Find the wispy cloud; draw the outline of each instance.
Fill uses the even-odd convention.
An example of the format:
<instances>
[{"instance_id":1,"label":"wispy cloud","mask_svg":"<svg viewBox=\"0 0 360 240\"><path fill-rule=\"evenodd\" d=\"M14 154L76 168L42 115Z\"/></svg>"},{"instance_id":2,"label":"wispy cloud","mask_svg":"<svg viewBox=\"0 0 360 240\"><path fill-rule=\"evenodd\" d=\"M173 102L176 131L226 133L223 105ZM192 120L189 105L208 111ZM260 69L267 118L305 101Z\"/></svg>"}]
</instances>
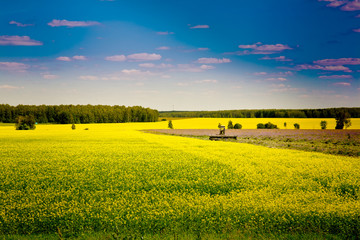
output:
<instances>
[{"instance_id":1,"label":"wispy cloud","mask_svg":"<svg viewBox=\"0 0 360 240\"><path fill-rule=\"evenodd\" d=\"M118 61L123 62L121 61L126 61L126 56L124 55L115 55L113 56L109 56L105 58L105 60L110 61Z\"/></svg>"},{"instance_id":2,"label":"wispy cloud","mask_svg":"<svg viewBox=\"0 0 360 240\"><path fill-rule=\"evenodd\" d=\"M226 63L230 63L231 61L230 59L226 58L219 59L215 58L200 58L195 62L205 64L215 64Z\"/></svg>"},{"instance_id":3,"label":"wispy cloud","mask_svg":"<svg viewBox=\"0 0 360 240\"><path fill-rule=\"evenodd\" d=\"M100 25L100 23L95 21L75 21L61 20L57 20L55 19L48 23L49 26L54 27L60 27L64 26L69 27L85 27L97 25Z\"/></svg>"},{"instance_id":4,"label":"wispy cloud","mask_svg":"<svg viewBox=\"0 0 360 240\"><path fill-rule=\"evenodd\" d=\"M87 80L94 81L99 80L99 77L92 75L85 75L77 77L82 80Z\"/></svg>"},{"instance_id":5,"label":"wispy cloud","mask_svg":"<svg viewBox=\"0 0 360 240\"><path fill-rule=\"evenodd\" d=\"M208 25L196 25L189 28L192 29L207 29L211 27Z\"/></svg>"},{"instance_id":6,"label":"wispy cloud","mask_svg":"<svg viewBox=\"0 0 360 240\"><path fill-rule=\"evenodd\" d=\"M339 86L350 87L351 85L351 83L345 82L337 82L332 85Z\"/></svg>"},{"instance_id":7,"label":"wispy cloud","mask_svg":"<svg viewBox=\"0 0 360 240\"><path fill-rule=\"evenodd\" d=\"M84 56L80 55L77 55L72 57L74 60L86 60L88 59Z\"/></svg>"},{"instance_id":8,"label":"wispy cloud","mask_svg":"<svg viewBox=\"0 0 360 240\"><path fill-rule=\"evenodd\" d=\"M170 50L170 47L166 46L163 46L156 48L156 50Z\"/></svg>"},{"instance_id":9,"label":"wispy cloud","mask_svg":"<svg viewBox=\"0 0 360 240\"><path fill-rule=\"evenodd\" d=\"M203 80L199 80L195 81L195 83L199 83L202 84L207 83L211 83L215 84L219 82L215 79L205 79Z\"/></svg>"},{"instance_id":10,"label":"wispy cloud","mask_svg":"<svg viewBox=\"0 0 360 240\"><path fill-rule=\"evenodd\" d=\"M332 71L336 71L353 72L349 68L341 65L327 66L322 66L314 64L300 64L302 65L297 65L294 69L298 71L303 70L321 70Z\"/></svg>"},{"instance_id":11,"label":"wispy cloud","mask_svg":"<svg viewBox=\"0 0 360 240\"><path fill-rule=\"evenodd\" d=\"M137 54L132 54L127 56L128 61L129 60L138 61L146 61L159 60L161 59L161 55L153 53L152 54L146 53L135 53Z\"/></svg>"},{"instance_id":12,"label":"wispy cloud","mask_svg":"<svg viewBox=\"0 0 360 240\"><path fill-rule=\"evenodd\" d=\"M339 7L341 6L340 10L345 11L356 11L360 10L360 2L357 0L317 0L319 1L328 2L330 3L325 6L329 7L333 7L334 8Z\"/></svg>"},{"instance_id":13,"label":"wispy cloud","mask_svg":"<svg viewBox=\"0 0 360 240\"><path fill-rule=\"evenodd\" d=\"M0 85L0 89L10 89L8 90L15 89L22 89L25 87L21 87L9 85Z\"/></svg>"},{"instance_id":14,"label":"wispy cloud","mask_svg":"<svg viewBox=\"0 0 360 240\"><path fill-rule=\"evenodd\" d=\"M200 66L201 69L208 70L213 69L216 67L209 65L204 64Z\"/></svg>"},{"instance_id":15,"label":"wispy cloud","mask_svg":"<svg viewBox=\"0 0 360 240\"><path fill-rule=\"evenodd\" d=\"M340 58L338 59L326 59L314 61L315 64L322 65L360 65L360 58Z\"/></svg>"},{"instance_id":16,"label":"wispy cloud","mask_svg":"<svg viewBox=\"0 0 360 240\"><path fill-rule=\"evenodd\" d=\"M44 74L41 76L45 79L51 80L54 79L58 78L59 76L51 74Z\"/></svg>"},{"instance_id":17,"label":"wispy cloud","mask_svg":"<svg viewBox=\"0 0 360 240\"><path fill-rule=\"evenodd\" d=\"M172 35L176 33L173 32L165 31L163 32L156 32L156 34L161 35Z\"/></svg>"},{"instance_id":18,"label":"wispy cloud","mask_svg":"<svg viewBox=\"0 0 360 240\"><path fill-rule=\"evenodd\" d=\"M34 24L25 24L18 22L14 21L10 21L9 24L15 25L19 27L23 27L34 26Z\"/></svg>"},{"instance_id":19,"label":"wispy cloud","mask_svg":"<svg viewBox=\"0 0 360 240\"><path fill-rule=\"evenodd\" d=\"M125 60L132 61L150 61L159 60L161 59L161 55L153 53L152 54L146 53L137 53L135 54L131 54L126 56L124 55L119 55L109 56L105 58L105 60L110 61L127 61Z\"/></svg>"},{"instance_id":20,"label":"wispy cloud","mask_svg":"<svg viewBox=\"0 0 360 240\"><path fill-rule=\"evenodd\" d=\"M163 63L159 64L147 63L143 63L138 65L141 67L148 68L170 68L174 66L171 64L165 64Z\"/></svg>"},{"instance_id":21,"label":"wispy cloud","mask_svg":"<svg viewBox=\"0 0 360 240\"><path fill-rule=\"evenodd\" d=\"M287 81L287 79L283 77L280 77L276 78L268 78L265 80L270 81L282 81L280 82L284 81Z\"/></svg>"},{"instance_id":22,"label":"wispy cloud","mask_svg":"<svg viewBox=\"0 0 360 240\"><path fill-rule=\"evenodd\" d=\"M74 60L78 60L83 61L88 60L87 57L81 55L77 55L72 57L65 56L61 56L57 58L56 59L56 60L63 61L69 61L67 62Z\"/></svg>"},{"instance_id":23,"label":"wispy cloud","mask_svg":"<svg viewBox=\"0 0 360 240\"><path fill-rule=\"evenodd\" d=\"M328 76L319 76L320 79L350 79L354 77L351 75L330 75Z\"/></svg>"},{"instance_id":24,"label":"wispy cloud","mask_svg":"<svg viewBox=\"0 0 360 240\"><path fill-rule=\"evenodd\" d=\"M266 57L260 58L260 60L269 60L284 61L294 61L291 59L289 59L284 56L274 57L273 58L268 56L264 56Z\"/></svg>"},{"instance_id":25,"label":"wispy cloud","mask_svg":"<svg viewBox=\"0 0 360 240\"><path fill-rule=\"evenodd\" d=\"M246 49L248 50L234 52L236 53L234 54L241 55L260 54L272 54L281 52L285 50L290 50L294 49L289 46L284 44L263 44L260 42L256 42L258 43L247 45L238 45L238 47L242 49Z\"/></svg>"},{"instance_id":26,"label":"wispy cloud","mask_svg":"<svg viewBox=\"0 0 360 240\"><path fill-rule=\"evenodd\" d=\"M39 46L43 45L43 43L39 41L33 40L28 36L10 36L4 35L6 36L0 36L0 45L4 45L23 46Z\"/></svg>"},{"instance_id":27,"label":"wispy cloud","mask_svg":"<svg viewBox=\"0 0 360 240\"><path fill-rule=\"evenodd\" d=\"M0 62L0 70L3 70L17 72L26 72L27 69L31 67L30 66L22 63L16 62Z\"/></svg>"},{"instance_id":28,"label":"wispy cloud","mask_svg":"<svg viewBox=\"0 0 360 240\"><path fill-rule=\"evenodd\" d=\"M57 58L56 59L56 60L61 61L67 61L67 62L71 61L71 58L66 56L61 56Z\"/></svg>"},{"instance_id":29,"label":"wispy cloud","mask_svg":"<svg viewBox=\"0 0 360 240\"><path fill-rule=\"evenodd\" d=\"M210 49L208 48L197 48L198 51L208 51Z\"/></svg>"}]
</instances>

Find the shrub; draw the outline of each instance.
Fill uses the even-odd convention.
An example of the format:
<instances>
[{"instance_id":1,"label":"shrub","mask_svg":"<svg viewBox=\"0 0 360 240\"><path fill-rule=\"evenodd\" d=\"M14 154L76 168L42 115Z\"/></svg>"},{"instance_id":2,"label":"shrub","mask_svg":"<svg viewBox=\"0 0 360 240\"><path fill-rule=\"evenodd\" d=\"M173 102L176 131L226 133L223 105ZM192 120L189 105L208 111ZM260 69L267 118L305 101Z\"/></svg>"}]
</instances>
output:
<instances>
[{"instance_id":1,"label":"shrub","mask_svg":"<svg viewBox=\"0 0 360 240\"><path fill-rule=\"evenodd\" d=\"M335 129L343 129L345 125L345 128L347 128L351 126L351 122L350 115L348 112L342 111L338 111L335 118L336 120L336 125Z\"/></svg>"},{"instance_id":2,"label":"shrub","mask_svg":"<svg viewBox=\"0 0 360 240\"><path fill-rule=\"evenodd\" d=\"M258 123L257 125L257 129L264 129L265 127L266 126L262 123Z\"/></svg>"},{"instance_id":3,"label":"shrub","mask_svg":"<svg viewBox=\"0 0 360 240\"><path fill-rule=\"evenodd\" d=\"M231 119L228 123L228 129L233 129L234 127L232 122Z\"/></svg>"},{"instance_id":4,"label":"shrub","mask_svg":"<svg viewBox=\"0 0 360 240\"><path fill-rule=\"evenodd\" d=\"M168 128L173 129L173 127L172 120L169 120L168 124Z\"/></svg>"},{"instance_id":5,"label":"shrub","mask_svg":"<svg viewBox=\"0 0 360 240\"><path fill-rule=\"evenodd\" d=\"M35 123L35 119L33 115L26 115L25 117L23 116L18 116L16 119L16 125L15 123L16 130L34 130L36 127Z\"/></svg>"},{"instance_id":6,"label":"shrub","mask_svg":"<svg viewBox=\"0 0 360 240\"><path fill-rule=\"evenodd\" d=\"M277 129L277 125L273 124L270 122L269 122L265 124L265 128L268 129Z\"/></svg>"},{"instance_id":7,"label":"shrub","mask_svg":"<svg viewBox=\"0 0 360 240\"><path fill-rule=\"evenodd\" d=\"M320 123L321 129L326 129L327 127L327 121L321 121Z\"/></svg>"},{"instance_id":8,"label":"shrub","mask_svg":"<svg viewBox=\"0 0 360 240\"><path fill-rule=\"evenodd\" d=\"M242 125L238 123L237 122L234 126L234 129L242 129Z\"/></svg>"},{"instance_id":9,"label":"shrub","mask_svg":"<svg viewBox=\"0 0 360 240\"><path fill-rule=\"evenodd\" d=\"M295 123L294 126L295 129L300 129L300 125L297 123Z\"/></svg>"},{"instance_id":10,"label":"shrub","mask_svg":"<svg viewBox=\"0 0 360 240\"><path fill-rule=\"evenodd\" d=\"M287 123L285 121L284 123L284 127L286 128L287 127Z\"/></svg>"},{"instance_id":11,"label":"shrub","mask_svg":"<svg viewBox=\"0 0 360 240\"><path fill-rule=\"evenodd\" d=\"M73 130L77 129L76 128L75 124L72 124L72 128L71 126L72 130Z\"/></svg>"}]
</instances>

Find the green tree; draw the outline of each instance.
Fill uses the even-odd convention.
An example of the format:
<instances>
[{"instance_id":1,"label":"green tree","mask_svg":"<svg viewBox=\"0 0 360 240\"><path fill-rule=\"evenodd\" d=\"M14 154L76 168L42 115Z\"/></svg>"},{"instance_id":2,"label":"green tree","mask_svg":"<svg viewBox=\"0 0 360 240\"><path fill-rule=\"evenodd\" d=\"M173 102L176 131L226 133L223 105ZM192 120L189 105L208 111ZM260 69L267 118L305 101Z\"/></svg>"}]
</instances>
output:
<instances>
[{"instance_id":1,"label":"green tree","mask_svg":"<svg viewBox=\"0 0 360 240\"><path fill-rule=\"evenodd\" d=\"M287 123L285 121L284 123L284 127L286 128L287 127Z\"/></svg>"},{"instance_id":2,"label":"green tree","mask_svg":"<svg viewBox=\"0 0 360 240\"><path fill-rule=\"evenodd\" d=\"M300 125L297 123L295 123L294 126L295 129L300 129Z\"/></svg>"},{"instance_id":3,"label":"green tree","mask_svg":"<svg viewBox=\"0 0 360 240\"><path fill-rule=\"evenodd\" d=\"M234 129L242 129L242 125L238 123L237 122L234 126Z\"/></svg>"},{"instance_id":4,"label":"green tree","mask_svg":"<svg viewBox=\"0 0 360 240\"><path fill-rule=\"evenodd\" d=\"M71 126L72 130L73 130L77 129L76 128L75 124L72 124L72 128Z\"/></svg>"},{"instance_id":5,"label":"green tree","mask_svg":"<svg viewBox=\"0 0 360 240\"><path fill-rule=\"evenodd\" d=\"M327 121L321 121L320 123L321 129L326 129L327 127Z\"/></svg>"},{"instance_id":6,"label":"green tree","mask_svg":"<svg viewBox=\"0 0 360 240\"><path fill-rule=\"evenodd\" d=\"M26 115L25 117L23 116L18 116L16 119L16 125L15 123L16 130L34 130L36 127L35 122L36 124L35 119L33 115Z\"/></svg>"},{"instance_id":7,"label":"green tree","mask_svg":"<svg viewBox=\"0 0 360 240\"><path fill-rule=\"evenodd\" d=\"M231 120L229 120L228 125L228 129L233 129L234 128L233 124Z\"/></svg>"},{"instance_id":8,"label":"green tree","mask_svg":"<svg viewBox=\"0 0 360 240\"><path fill-rule=\"evenodd\" d=\"M335 129L343 129L345 125L345 128L347 128L351 126L351 122L350 115L348 112L341 110L343 111L338 111L335 116L336 121L336 125Z\"/></svg>"},{"instance_id":9,"label":"green tree","mask_svg":"<svg viewBox=\"0 0 360 240\"><path fill-rule=\"evenodd\" d=\"M173 129L173 125L172 120L169 120L168 124L168 128Z\"/></svg>"},{"instance_id":10,"label":"green tree","mask_svg":"<svg viewBox=\"0 0 360 240\"><path fill-rule=\"evenodd\" d=\"M257 129L264 129L265 127L266 126L262 123L258 123L257 125Z\"/></svg>"}]
</instances>

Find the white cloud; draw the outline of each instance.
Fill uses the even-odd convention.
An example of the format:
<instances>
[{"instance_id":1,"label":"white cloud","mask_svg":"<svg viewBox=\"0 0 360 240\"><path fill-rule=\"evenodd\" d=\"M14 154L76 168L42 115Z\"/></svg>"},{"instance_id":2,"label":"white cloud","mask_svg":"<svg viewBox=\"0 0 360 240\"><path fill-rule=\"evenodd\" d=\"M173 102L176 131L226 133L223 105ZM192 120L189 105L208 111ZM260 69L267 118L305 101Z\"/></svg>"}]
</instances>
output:
<instances>
[{"instance_id":1,"label":"white cloud","mask_svg":"<svg viewBox=\"0 0 360 240\"><path fill-rule=\"evenodd\" d=\"M23 46L39 46L43 45L43 43L39 41L33 40L28 36L11 36L3 35L5 36L0 36L0 45L4 45Z\"/></svg>"},{"instance_id":2,"label":"white cloud","mask_svg":"<svg viewBox=\"0 0 360 240\"><path fill-rule=\"evenodd\" d=\"M190 27L190 29L206 29L210 28L209 25L198 25Z\"/></svg>"},{"instance_id":3,"label":"white cloud","mask_svg":"<svg viewBox=\"0 0 360 240\"><path fill-rule=\"evenodd\" d=\"M206 64L212 64L227 63L231 62L231 60L227 58L218 59L216 58L200 58L195 62Z\"/></svg>"},{"instance_id":4,"label":"white cloud","mask_svg":"<svg viewBox=\"0 0 360 240\"><path fill-rule=\"evenodd\" d=\"M157 32L158 35L171 35L176 33L173 32L166 31L164 32Z\"/></svg>"},{"instance_id":5,"label":"white cloud","mask_svg":"<svg viewBox=\"0 0 360 240\"><path fill-rule=\"evenodd\" d=\"M171 64L166 64L162 63L157 65L152 63L143 63L139 64L140 67L149 68L170 68L174 66Z\"/></svg>"},{"instance_id":6,"label":"white cloud","mask_svg":"<svg viewBox=\"0 0 360 240\"><path fill-rule=\"evenodd\" d=\"M9 85L0 85L0 89L18 89L23 88L25 87L21 87Z\"/></svg>"},{"instance_id":7,"label":"white cloud","mask_svg":"<svg viewBox=\"0 0 360 240\"><path fill-rule=\"evenodd\" d=\"M59 56L61 57L56 58L56 60L63 61L67 61L67 62L71 61L71 58L69 57L63 56Z\"/></svg>"},{"instance_id":8,"label":"white cloud","mask_svg":"<svg viewBox=\"0 0 360 240\"><path fill-rule=\"evenodd\" d=\"M44 74L42 75L44 79L49 79L49 80L58 78L58 76L56 75L48 74Z\"/></svg>"},{"instance_id":9,"label":"white cloud","mask_svg":"<svg viewBox=\"0 0 360 240\"><path fill-rule=\"evenodd\" d=\"M9 24L15 25L19 27L23 27L34 26L34 24L25 24L18 22L14 21L10 21Z\"/></svg>"},{"instance_id":10,"label":"white cloud","mask_svg":"<svg viewBox=\"0 0 360 240\"><path fill-rule=\"evenodd\" d=\"M215 67L210 65L206 65L204 64L200 66L201 69L208 70L216 68Z\"/></svg>"},{"instance_id":11,"label":"white cloud","mask_svg":"<svg viewBox=\"0 0 360 240\"><path fill-rule=\"evenodd\" d=\"M162 46L155 49L158 50L168 50L171 48L167 46Z\"/></svg>"},{"instance_id":12,"label":"white cloud","mask_svg":"<svg viewBox=\"0 0 360 240\"><path fill-rule=\"evenodd\" d=\"M109 56L105 58L105 60L110 61L126 61L126 56L124 55L116 55L112 56Z\"/></svg>"},{"instance_id":13,"label":"white cloud","mask_svg":"<svg viewBox=\"0 0 360 240\"><path fill-rule=\"evenodd\" d=\"M90 75L86 75L82 76L79 76L79 79L84 80L90 80L93 81L98 80L100 79L96 76Z\"/></svg>"},{"instance_id":14,"label":"white cloud","mask_svg":"<svg viewBox=\"0 0 360 240\"><path fill-rule=\"evenodd\" d=\"M22 63L14 62L0 62L0 70L12 71L17 72L26 72L26 70L31 66Z\"/></svg>"},{"instance_id":15,"label":"white cloud","mask_svg":"<svg viewBox=\"0 0 360 240\"><path fill-rule=\"evenodd\" d=\"M88 59L84 56L78 55L71 57L75 60L86 60Z\"/></svg>"},{"instance_id":16,"label":"white cloud","mask_svg":"<svg viewBox=\"0 0 360 240\"><path fill-rule=\"evenodd\" d=\"M127 56L127 59L137 61L146 61L159 60L161 59L161 55L153 53L152 54L146 53L135 53L137 54L132 54Z\"/></svg>"},{"instance_id":17,"label":"white cloud","mask_svg":"<svg viewBox=\"0 0 360 240\"><path fill-rule=\"evenodd\" d=\"M59 27L63 26L72 27L85 27L89 26L100 25L100 23L95 21L75 21L61 20L57 20L55 19L48 23L49 26L54 27Z\"/></svg>"},{"instance_id":18,"label":"white cloud","mask_svg":"<svg viewBox=\"0 0 360 240\"><path fill-rule=\"evenodd\" d=\"M197 83L201 83L199 84L206 83L218 83L218 81L214 79L207 79L203 80L199 80L194 82Z\"/></svg>"}]
</instances>

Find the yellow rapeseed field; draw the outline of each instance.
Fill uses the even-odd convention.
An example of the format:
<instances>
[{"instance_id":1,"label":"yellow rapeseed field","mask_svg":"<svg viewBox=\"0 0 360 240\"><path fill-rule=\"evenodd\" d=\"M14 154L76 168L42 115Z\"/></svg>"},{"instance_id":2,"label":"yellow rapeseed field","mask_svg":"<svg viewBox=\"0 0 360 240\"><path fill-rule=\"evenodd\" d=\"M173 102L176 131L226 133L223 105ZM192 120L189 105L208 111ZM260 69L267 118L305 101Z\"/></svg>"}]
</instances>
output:
<instances>
[{"instance_id":1,"label":"yellow rapeseed field","mask_svg":"<svg viewBox=\"0 0 360 240\"><path fill-rule=\"evenodd\" d=\"M0 234L31 234L60 232L69 236L84 232L119 232L140 234L165 232L170 233L190 232L195 234L240 231L251 231L285 233L332 233L347 238L360 234L360 202L359 198L360 170L360 160L356 158L280 149L272 149L254 145L226 142L216 142L173 136L145 133L137 130L144 129L167 128L167 122L147 123L99 124L76 125L76 130L72 130L70 125L38 125L35 131L15 131L14 126L0 126ZM229 119L189 119L172 121L175 128L217 128L218 121L225 125ZM319 127L319 119L314 123L305 119L270 119L273 123L278 124L298 122L302 128ZM252 128L260 119L231 119L242 124L244 128ZM353 119L353 126L359 126L358 120Z\"/></svg>"},{"instance_id":2,"label":"yellow rapeseed field","mask_svg":"<svg viewBox=\"0 0 360 240\"><path fill-rule=\"evenodd\" d=\"M278 129L294 129L294 124L297 123L300 125L300 129L321 129L320 122L325 120L327 123L327 129L335 129L336 122L334 118L325 118L321 119L317 118L197 118L191 119L176 120L173 120L174 128L181 129L216 129L219 123L227 127L228 122L231 120L233 124L237 123L241 124L243 129L256 129L258 123L266 123L270 122L277 125ZM360 129L360 118L351 118L351 126L347 129ZM286 123L286 127L284 127L284 123Z\"/></svg>"}]
</instances>

